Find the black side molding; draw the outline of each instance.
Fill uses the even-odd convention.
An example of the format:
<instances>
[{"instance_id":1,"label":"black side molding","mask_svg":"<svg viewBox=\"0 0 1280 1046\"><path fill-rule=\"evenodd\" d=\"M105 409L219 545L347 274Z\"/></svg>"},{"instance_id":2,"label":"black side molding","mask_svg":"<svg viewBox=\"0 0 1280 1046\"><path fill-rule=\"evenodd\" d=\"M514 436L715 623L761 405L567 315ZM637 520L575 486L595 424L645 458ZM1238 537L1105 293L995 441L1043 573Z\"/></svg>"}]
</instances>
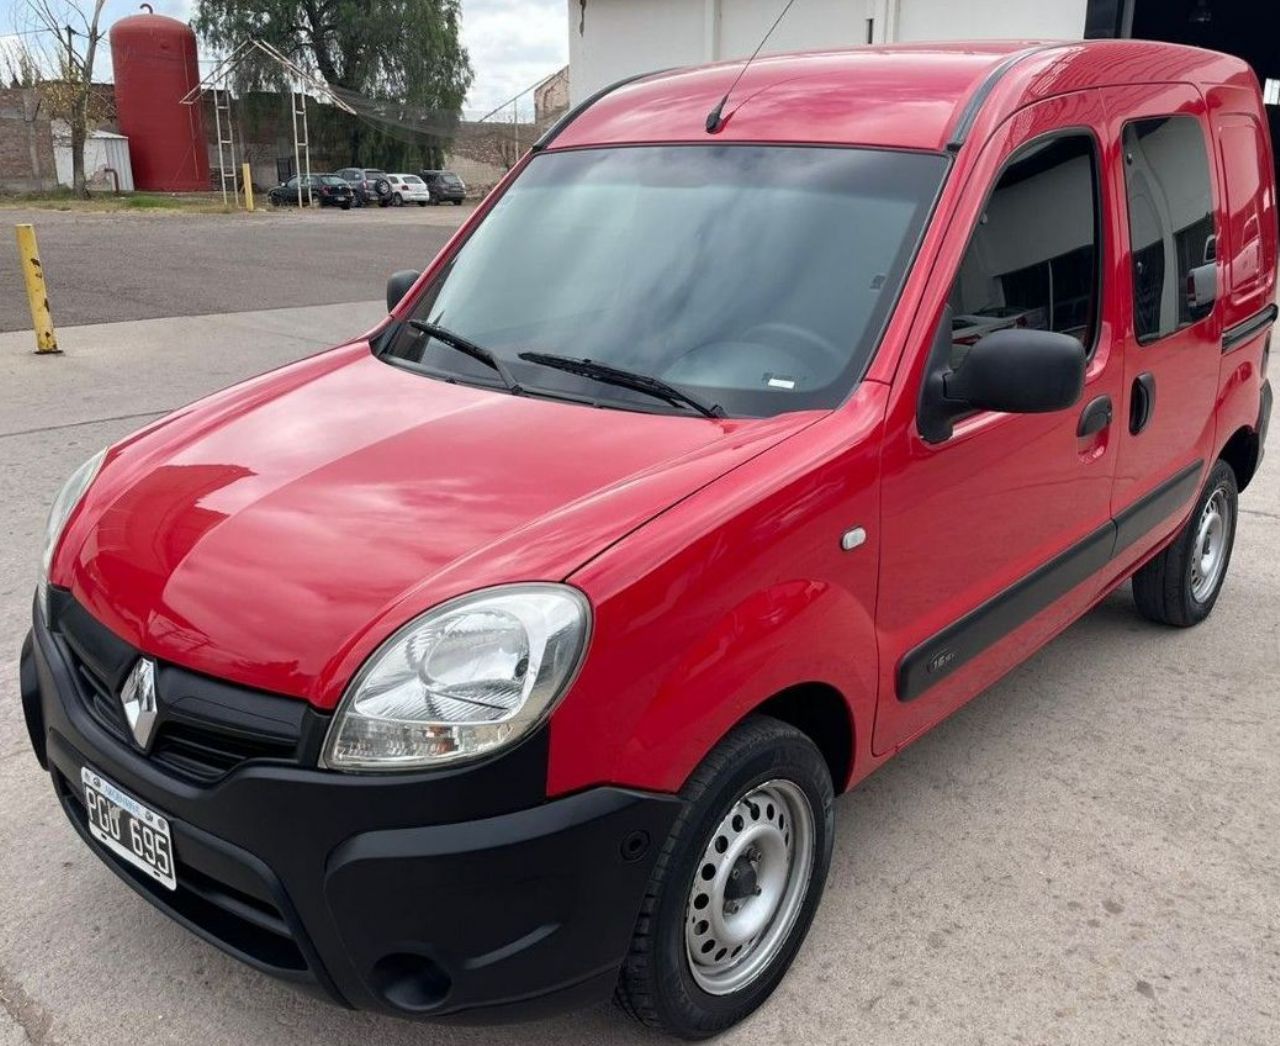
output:
<instances>
[{"instance_id":1,"label":"black side molding","mask_svg":"<svg viewBox=\"0 0 1280 1046\"><path fill-rule=\"evenodd\" d=\"M906 702L916 699L938 682L1025 623L1102 568L1117 555L1188 502L1198 488L1203 461L1194 462L1059 555L995 595L907 653L898 667L896 688L899 701Z\"/></svg>"},{"instance_id":2,"label":"black side molding","mask_svg":"<svg viewBox=\"0 0 1280 1046\"><path fill-rule=\"evenodd\" d=\"M671 71L669 69L651 70L619 79L589 96L562 116L531 146L530 151L535 153L543 150L576 119L599 100L618 89L648 77Z\"/></svg>"},{"instance_id":3,"label":"black side molding","mask_svg":"<svg viewBox=\"0 0 1280 1046\"><path fill-rule=\"evenodd\" d=\"M1061 44L1051 43L1036 46L1011 54L991 71L966 102L949 140L946 144L947 151L957 152L964 143L980 111L988 96L1010 69L1023 59L1040 52L1062 46Z\"/></svg>"},{"instance_id":4,"label":"black side molding","mask_svg":"<svg viewBox=\"0 0 1280 1046\"><path fill-rule=\"evenodd\" d=\"M1222 352L1228 353L1239 347L1275 322L1280 311L1276 303L1271 303L1251 316L1227 329L1222 333Z\"/></svg>"},{"instance_id":5,"label":"black side molding","mask_svg":"<svg viewBox=\"0 0 1280 1046\"><path fill-rule=\"evenodd\" d=\"M1199 486L1199 478L1204 462L1197 460L1113 517L1116 527L1116 539L1112 557L1119 554L1159 524L1192 498Z\"/></svg>"}]
</instances>

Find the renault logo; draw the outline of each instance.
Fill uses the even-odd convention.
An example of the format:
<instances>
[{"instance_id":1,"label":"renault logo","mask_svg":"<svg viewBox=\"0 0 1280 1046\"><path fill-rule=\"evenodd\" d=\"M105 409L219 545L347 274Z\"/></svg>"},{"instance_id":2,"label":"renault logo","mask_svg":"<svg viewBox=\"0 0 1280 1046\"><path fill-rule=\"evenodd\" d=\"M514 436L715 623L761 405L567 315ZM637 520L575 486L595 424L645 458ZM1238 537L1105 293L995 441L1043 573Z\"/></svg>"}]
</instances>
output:
<instances>
[{"instance_id":1,"label":"renault logo","mask_svg":"<svg viewBox=\"0 0 1280 1046\"><path fill-rule=\"evenodd\" d=\"M157 708L155 684L155 663L147 658L141 658L131 671L122 688L121 701L130 729L139 747L145 752L149 747L157 720Z\"/></svg>"}]
</instances>

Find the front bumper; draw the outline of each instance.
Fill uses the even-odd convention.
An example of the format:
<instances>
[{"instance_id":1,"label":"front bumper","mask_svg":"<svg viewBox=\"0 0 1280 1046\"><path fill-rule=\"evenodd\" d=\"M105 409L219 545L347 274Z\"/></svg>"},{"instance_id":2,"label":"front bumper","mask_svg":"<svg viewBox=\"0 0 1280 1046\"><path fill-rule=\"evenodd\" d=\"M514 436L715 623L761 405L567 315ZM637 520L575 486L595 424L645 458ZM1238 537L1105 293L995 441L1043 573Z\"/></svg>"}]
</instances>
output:
<instances>
[{"instance_id":1,"label":"front bumper","mask_svg":"<svg viewBox=\"0 0 1280 1046\"><path fill-rule=\"evenodd\" d=\"M468 767L415 775L344 775L271 760L250 760L209 785L193 782L159 765L112 734L85 708L75 652L57 628L48 628L37 616L20 659L21 700L35 754L49 771L61 806L92 850L139 894L201 937L259 969L326 995L342 1005L408 1016L493 1020L519 1019L591 1002L609 995L626 952L655 856L680 807L677 798L602 787L552 801L545 800L546 730L496 759ZM87 764L170 819L179 887L171 892L145 878L93 841L87 831L79 781Z\"/></svg>"}]
</instances>

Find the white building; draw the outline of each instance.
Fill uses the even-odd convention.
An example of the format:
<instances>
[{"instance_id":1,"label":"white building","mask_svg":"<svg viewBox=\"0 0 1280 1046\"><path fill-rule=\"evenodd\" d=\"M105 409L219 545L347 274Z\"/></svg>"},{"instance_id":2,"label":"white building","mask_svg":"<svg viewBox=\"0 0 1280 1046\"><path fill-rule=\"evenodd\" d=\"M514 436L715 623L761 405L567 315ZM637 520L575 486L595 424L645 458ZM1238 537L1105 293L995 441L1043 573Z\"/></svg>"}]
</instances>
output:
<instances>
[{"instance_id":1,"label":"white building","mask_svg":"<svg viewBox=\"0 0 1280 1046\"><path fill-rule=\"evenodd\" d=\"M750 55L781 10L785 0L569 0L571 91L574 103L625 76L656 69L699 64ZM797 0L762 53L921 40L993 37L1082 37L1088 0Z\"/></svg>"},{"instance_id":2,"label":"white building","mask_svg":"<svg viewBox=\"0 0 1280 1046\"><path fill-rule=\"evenodd\" d=\"M762 53L929 40L996 39L1076 39L1086 37L1135 37L1172 41L1233 53L1251 63L1260 80L1280 79L1280 0L796 0ZM619 79L637 73L744 57L752 52L784 6L786 0L567 0L571 101L576 104ZM1269 109L1273 139L1280 143L1280 106Z\"/></svg>"}]
</instances>

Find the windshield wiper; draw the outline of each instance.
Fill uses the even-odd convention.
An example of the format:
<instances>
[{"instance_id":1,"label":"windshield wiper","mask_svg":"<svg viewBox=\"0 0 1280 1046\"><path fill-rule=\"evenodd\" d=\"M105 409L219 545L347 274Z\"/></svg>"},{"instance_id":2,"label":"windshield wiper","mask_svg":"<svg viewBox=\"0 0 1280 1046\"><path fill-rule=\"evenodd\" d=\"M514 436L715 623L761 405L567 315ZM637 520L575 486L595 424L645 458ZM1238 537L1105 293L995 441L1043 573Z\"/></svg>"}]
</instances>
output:
<instances>
[{"instance_id":1,"label":"windshield wiper","mask_svg":"<svg viewBox=\"0 0 1280 1046\"><path fill-rule=\"evenodd\" d=\"M717 404L708 404L697 398L656 377L622 369L594 361L553 354L536 352L523 352L518 355L521 360L571 373L603 383L634 390L666 401L674 405L686 405L706 417L714 419L724 417L726 412Z\"/></svg>"},{"instance_id":2,"label":"windshield wiper","mask_svg":"<svg viewBox=\"0 0 1280 1046\"><path fill-rule=\"evenodd\" d=\"M508 390L514 394L521 394L524 390L514 377L504 362L492 351L469 340L435 323L411 318L408 322L411 327L448 346L478 361L494 370Z\"/></svg>"}]
</instances>

